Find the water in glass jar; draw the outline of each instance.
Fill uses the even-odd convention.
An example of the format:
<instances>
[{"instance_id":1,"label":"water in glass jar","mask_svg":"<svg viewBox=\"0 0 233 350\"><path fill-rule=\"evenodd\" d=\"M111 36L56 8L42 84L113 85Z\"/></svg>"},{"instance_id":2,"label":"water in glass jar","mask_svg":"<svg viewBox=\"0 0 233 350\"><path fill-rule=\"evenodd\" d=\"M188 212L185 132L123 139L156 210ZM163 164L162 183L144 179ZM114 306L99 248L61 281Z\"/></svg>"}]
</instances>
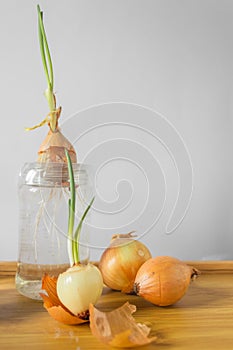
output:
<instances>
[{"instance_id":1,"label":"water in glass jar","mask_svg":"<svg viewBox=\"0 0 233 350\"><path fill-rule=\"evenodd\" d=\"M64 181L64 170L62 165L51 165L32 163L28 163L22 170L19 183L19 241L18 264L16 276L16 288L22 294L33 299L41 299L40 292L42 287L41 282L42 277L46 273L52 276L57 276L62 272L66 270L69 265L69 260L67 250L68 203L69 197L69 188L66 174L66 181ZM77 210L82 211L85 204L83 197L77 196ZM82 259L87 261L89 252L88 246L84 244L82 251ZM85 195L85 187L87 182L79 178L79 185L83 187L82 196ZM87 238L87 229L84 224L82 235Z\"/></svg>"}]
</instances>

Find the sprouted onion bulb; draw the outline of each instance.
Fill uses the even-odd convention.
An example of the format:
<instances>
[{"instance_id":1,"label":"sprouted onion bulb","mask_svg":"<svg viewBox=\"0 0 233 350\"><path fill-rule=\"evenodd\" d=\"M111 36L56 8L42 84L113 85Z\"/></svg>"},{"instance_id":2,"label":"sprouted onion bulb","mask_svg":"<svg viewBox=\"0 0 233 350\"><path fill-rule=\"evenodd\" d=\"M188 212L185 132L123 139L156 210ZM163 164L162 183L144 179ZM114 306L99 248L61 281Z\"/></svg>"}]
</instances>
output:
<instances>
[{"instance_id":1,"label":"sprouted onion bulb","mask_svg":"<svg viewBox=\"0 0 233 350\"><path fill-rule=\"evenodd\" d=\"M99 265L103 278L105 284L110 288L115 290L119 290L126 293L129 293L133 291L133 286L136 274L140 266L151 257L150 251L148 249L144 244L137 240L133 239L132 231L127 234L122 234L114 235L111 242L110 246L105 250L101 257Z\"/></svg>"},{"instance_id":2,"label":"sprouted onion bulb","mask_svg":"<svg viewBox=\"0 0 233 350\"><path fill-rule=\"evenodd\" d=\"M134 288L135 293L153 304L160 306L166 306L174 304L183 297L189 287L190 281L196 277L199 273L196 269L175 258L167 256L158 256L158 257L150 259L142 265L138 271L135 279Z\"/></svg>"},{"instance_id":3,"label":"sprouted onion bulb","mask_svg":"<svg viewBox=\"0 0 233 350\"><path fill-rule=\"evenodd\" d=\"M86 209L75 231L74 230L74 225L75 203L76 193L74 179L73 169L70 156L66 149L66 154L68 165L68 169L70 181L70 193L69 207L68 240L68 251L70 258L70 263L71 267L66 271L59 275L57 282L57 294L59 299L65 307L75 315L85 317L85 313L88 318L90 304L95 304L102 293L103 287L103 279L101 273L97 267L90 263L86 264L80 263L79 254L79 240L83 222L93 202L94 197Z\"/></svg>"},{"instance_id":4,"label":"sprouted onion bulb","mask_svg":"<svg viewBox=\"0 0 233 350\"><path fill-rule=\"evenodd\" d=\"M40 46L41 55L45 74L48 86L44 94L47 100L49 108L49 112L42 122L25 130L33 130L46 124L49 126L49 131L46 137L42 143L39 149L38 154L38 162L43 162L62 163L66 162L65 148L69 152L72 162L76 163L77 159L75 150L71 143L67 140L60 130L58 124L62 108L56 106L56 99L54 91L54 79L53 66L49 48L46 34L43 21L43 13L41 10L39 5L37 5L38 17L38 27L39 31L38 34Z\"/></svg>"}]
</instances>

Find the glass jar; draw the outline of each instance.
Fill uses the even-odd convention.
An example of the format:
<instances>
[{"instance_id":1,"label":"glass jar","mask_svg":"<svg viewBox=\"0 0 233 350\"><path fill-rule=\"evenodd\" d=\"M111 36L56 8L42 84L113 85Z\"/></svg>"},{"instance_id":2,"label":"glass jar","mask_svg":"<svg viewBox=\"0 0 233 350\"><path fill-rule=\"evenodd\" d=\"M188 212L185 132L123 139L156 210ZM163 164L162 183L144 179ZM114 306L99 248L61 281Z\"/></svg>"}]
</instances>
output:
<instances>
[{"instance_id":1,"label":"glass jar","mask_svg":"<svg viewBox=\"0 0 233 350\"><path fill-rule=\"evenodd\" d=\"M69 178L67 164L59 163L38 163L26 163L21 170L19 176L18 190L19 200L19 243L18 260L16 276L16 288L23 295L33 299L40 299L41 283L42 276L47 273L56 277L69 266L69 259L67 249L68 207L68 201L70 196L69 185ZM79 164L73 164L74 179L76 186L76 227L85 209L93 196L91 184L87 166ZM88 261L89 257L88 238L88 226L89 218L85 217L80 238L80 261Z\"/></svg>"}]
</instances>

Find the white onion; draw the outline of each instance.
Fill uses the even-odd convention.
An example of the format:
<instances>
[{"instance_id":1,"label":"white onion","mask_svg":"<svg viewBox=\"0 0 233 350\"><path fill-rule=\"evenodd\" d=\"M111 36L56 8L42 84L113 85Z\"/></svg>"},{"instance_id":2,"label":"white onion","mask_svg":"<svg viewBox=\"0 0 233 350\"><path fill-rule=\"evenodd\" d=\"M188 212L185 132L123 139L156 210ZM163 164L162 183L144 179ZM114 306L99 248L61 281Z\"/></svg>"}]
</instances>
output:
<instances>
[{"instance_id":1,"label":"white onion","mask_svg":"<svg viewBox=\"0 0 233 350\"><path fill-rule=\"evenodd\" d=\"M101 273L97 267L89 263L87 265L79 264L72 267L67 270L63 273L59 275L57 282L57 293L59 298L63 305L75 315L81 314L86 312L89 308L89 303L95 304L101 295L103 288L103 279Z\"/></svg>"}]
</instances>

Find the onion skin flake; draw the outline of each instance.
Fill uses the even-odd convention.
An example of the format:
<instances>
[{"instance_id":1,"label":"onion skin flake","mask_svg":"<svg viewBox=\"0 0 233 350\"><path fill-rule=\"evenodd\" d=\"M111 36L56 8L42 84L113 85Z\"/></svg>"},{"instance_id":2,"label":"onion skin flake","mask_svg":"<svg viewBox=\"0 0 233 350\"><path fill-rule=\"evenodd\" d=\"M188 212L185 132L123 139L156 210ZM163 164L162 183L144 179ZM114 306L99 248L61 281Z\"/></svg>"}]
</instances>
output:
<instances>
[{"instance_id":1,"label":"onion skin flake","mask_svg":"<svg viewBox=\"0 0 233 350\"><path fill-rule=\"evenodd\" d=\"M89 308L90 314L90 327L93 335L102 342L108 345L120 348L130 348L137 347L149 344L157 340L157 337L147 338L150 332L150 328L144 324L136 323L136 322L132 315L136 310L136 306L127 302L118 308L109 312L103 312L97 309L91 304Z\"/></svg>"}]
</instances>

